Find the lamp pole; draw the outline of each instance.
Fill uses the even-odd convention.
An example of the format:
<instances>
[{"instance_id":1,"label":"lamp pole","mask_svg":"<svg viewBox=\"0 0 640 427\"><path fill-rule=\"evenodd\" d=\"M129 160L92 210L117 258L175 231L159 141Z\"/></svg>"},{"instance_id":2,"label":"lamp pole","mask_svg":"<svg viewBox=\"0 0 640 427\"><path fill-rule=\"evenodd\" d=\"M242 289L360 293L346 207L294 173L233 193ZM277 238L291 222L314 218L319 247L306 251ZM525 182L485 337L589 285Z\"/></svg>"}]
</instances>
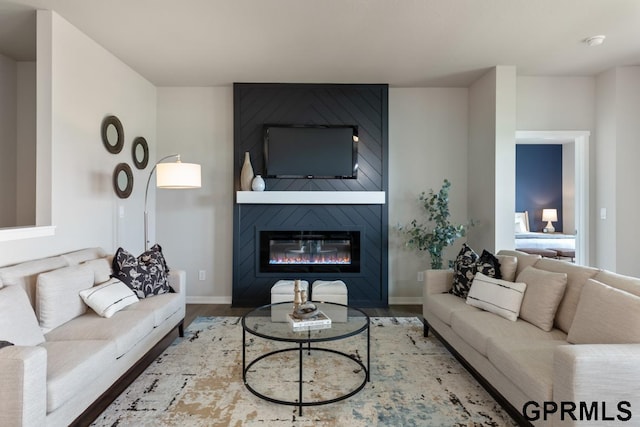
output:
<instances>
[{"instance_id":1,"label":"lamp pole","mask_svg":"<svg viewBox=\"0 0 640 427\"><path fill-rule=\"evenodd\" d=\"M155 163L150 173L147 181L145 193L144 208L144 245L145 253L148 249L148 245L149 241L148 236L148 210L147 206L149 185L153 174L156 169L158 164L165 160L170 158L177 157L179 163L180 161L180 154L173 154L164 157Z\"/></svg>"}]
</instances>

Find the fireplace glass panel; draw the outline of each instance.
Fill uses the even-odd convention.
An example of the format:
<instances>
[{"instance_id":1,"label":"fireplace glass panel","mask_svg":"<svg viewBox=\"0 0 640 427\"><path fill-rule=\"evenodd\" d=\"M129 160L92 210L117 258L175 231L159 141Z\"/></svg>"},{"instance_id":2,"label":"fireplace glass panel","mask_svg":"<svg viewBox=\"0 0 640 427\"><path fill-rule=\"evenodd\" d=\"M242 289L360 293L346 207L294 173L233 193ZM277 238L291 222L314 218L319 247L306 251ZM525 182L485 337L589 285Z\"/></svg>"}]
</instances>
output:
<instances>
[{"instance_id":1,"label":"fireplace glass panel","mask_svg":"<svg viewBox=\"0 0 640 427\"><path fill-rule=\"evenodd\" d=\"M360 272L359 254L360 250L360 240L359 231L260 231L260 272Z\"/></svg>"}]
</instances>

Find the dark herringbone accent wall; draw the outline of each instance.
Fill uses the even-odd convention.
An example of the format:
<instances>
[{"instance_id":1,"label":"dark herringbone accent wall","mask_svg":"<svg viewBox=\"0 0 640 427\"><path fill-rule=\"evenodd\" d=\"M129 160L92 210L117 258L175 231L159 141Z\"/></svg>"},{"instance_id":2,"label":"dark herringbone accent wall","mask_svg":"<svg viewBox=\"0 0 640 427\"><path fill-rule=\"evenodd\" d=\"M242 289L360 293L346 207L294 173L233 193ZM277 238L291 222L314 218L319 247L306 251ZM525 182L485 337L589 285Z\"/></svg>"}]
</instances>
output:
<instances>
[{"instance_id":1,"label":"dark herringbone accent wall","mask_svg":"<svg viewBox=\"0 0 640 427\"><path fill-rule=\"evenodd\" d=\"M342 124L359 126L358 179L266 179L267 191L387 191L388 85L280 84L234 84L234 164L235 190L239 190L239 178L245 151L249 151L255 174L261 174L263 169L263 143L262 132L264 123L289 124ZM237 306L252 306L269 303L270 286L280 278L294 278L291 274L260 273L258 269L257 237L259 231L265 229L357 229L362 231L362 267L360 273L319 273L294 276L311 281L318 279L342 279L348 284L349 304L365 307L386 307L388 297L387 274L387 205L244 205L234 204L234 257L233 304Z\"/></svg>"}]
</instances>

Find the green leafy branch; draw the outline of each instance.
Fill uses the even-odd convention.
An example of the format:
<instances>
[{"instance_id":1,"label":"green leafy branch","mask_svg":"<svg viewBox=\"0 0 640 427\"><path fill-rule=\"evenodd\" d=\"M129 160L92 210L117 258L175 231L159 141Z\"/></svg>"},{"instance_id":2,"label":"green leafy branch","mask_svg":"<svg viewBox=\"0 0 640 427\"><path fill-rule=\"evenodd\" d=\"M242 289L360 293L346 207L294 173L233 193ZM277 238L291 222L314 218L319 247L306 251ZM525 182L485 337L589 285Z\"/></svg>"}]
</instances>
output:
<instances>
[{"instance_id":1,"label":"green leafy branch","mask_svg":"<svg viewBox=\"0 0 640 427\"><path fill-rule=\"evenodd\" d=\"M427 251L431 257L431 269L442 269L442 256L444 249L452 244L459 238L465 236L468 229L474 225L472 221L466 224L454 224L450 221L449 198L450 181L445 179L441 188L437 193L431 188L428 193L422 192L419 197L419 201L425 210L427 219L432 224L421 224L414 218L407 227L399 227L407 238L406 246L421 251Z\"/></svg>"}]
</instances>

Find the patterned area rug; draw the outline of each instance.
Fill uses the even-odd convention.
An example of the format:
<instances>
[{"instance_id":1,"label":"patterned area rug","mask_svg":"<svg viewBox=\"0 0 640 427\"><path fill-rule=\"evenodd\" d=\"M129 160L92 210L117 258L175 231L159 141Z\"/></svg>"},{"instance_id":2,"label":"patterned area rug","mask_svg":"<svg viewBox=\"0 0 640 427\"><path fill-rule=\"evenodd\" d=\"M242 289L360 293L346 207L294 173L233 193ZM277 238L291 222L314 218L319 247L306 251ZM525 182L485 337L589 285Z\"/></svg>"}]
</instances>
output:
<instances>
[{"instance_id":1,"label":"patterned area rug","mask_svg":"<svg viewBox=\"0 0 640 427\"><path fill-rule=\"evenodd\" d=\"M297 407L271 403L255 396L244 385L242 379L242 326L238 317L202 317L195 320L185 332L185 338L179 338L121 395L98 418L93 425L98 426L392 426L515 426L515 423L433 335L424 339L422 323L418 318L371 318L371 381L358 393L344 401L318 406L304 407L300 417ZM304 399L329 399L356 387L365 378L362 370L354 361L322 351L316 351L305 357ZM263 359L252 367L247 378L256 389L284 400L296 401L298 389L298 352L282 352L277 356ZM366 362L366 334L344 340L325 343L326 347L340 350ZM266 351L292 346L248 335L247 360L251 360Z\"/></svg>"}]
</instances>

